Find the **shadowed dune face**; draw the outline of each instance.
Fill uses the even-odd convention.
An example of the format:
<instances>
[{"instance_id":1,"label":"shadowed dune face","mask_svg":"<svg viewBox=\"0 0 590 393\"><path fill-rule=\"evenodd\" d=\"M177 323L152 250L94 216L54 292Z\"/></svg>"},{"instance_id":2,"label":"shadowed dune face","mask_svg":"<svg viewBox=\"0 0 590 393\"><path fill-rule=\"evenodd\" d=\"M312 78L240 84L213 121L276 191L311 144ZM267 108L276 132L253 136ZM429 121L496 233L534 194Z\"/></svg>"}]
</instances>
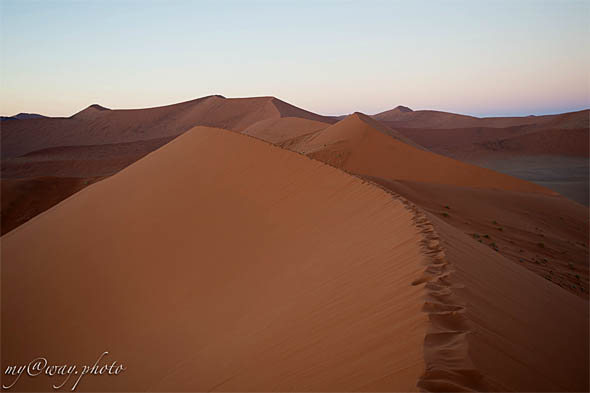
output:
<instances>
[{"instance_id":1,"label":"shadowed dune face","mask_svg":"<svg viewBox=\"0 0 590 393\"><path fill-rule=\"evenodd\" d=\"M275 390L364 390L368 391L415 390L417 381L424 370L423 343L427 325L422 288L409 284L423 273L424 263L420 234L412 222L411 212L384 191L321 163L232 132L198 127L108 179L87 188L2 237L2 368L10 361L20 364L41 353L57 362L91 363L104 350L128 368L124 375L113 378L89 378L81 380L81 390L192 390L196 391ZM27 390L47 389L51 381L43 377L20 379L18 387Z\"/></svg>"},{"instance_id":2,"label":"shadowed dune face","mask_svg":"<svg viewBox=\"0 0 590 393\"><path fill-rule=\"evenodd\" d=\"M107 176L115 173L149 153L171 141L174 137L155 139L124 143L54 147L29 153L21 157L11 158L2 161L2 177L14 179L32 178L45 176L62 177L74 177L85 178L95 176Z\"/></svg>"},{"instance_id":3,"label":"shadowed dune face","mask_svg":"<svg viewBox=\"0 0 590 393\"><path fill-rule=\"evenodd\" d=\"M38 177L30 179L28 178L22 179L1 179L2 209L1 221L2 229L2 234L6 233L24 223L30 219L55 205L64 199L86 187L102 178L86 178L84 179L72 177Z\"/></svg>"}]
</instances>

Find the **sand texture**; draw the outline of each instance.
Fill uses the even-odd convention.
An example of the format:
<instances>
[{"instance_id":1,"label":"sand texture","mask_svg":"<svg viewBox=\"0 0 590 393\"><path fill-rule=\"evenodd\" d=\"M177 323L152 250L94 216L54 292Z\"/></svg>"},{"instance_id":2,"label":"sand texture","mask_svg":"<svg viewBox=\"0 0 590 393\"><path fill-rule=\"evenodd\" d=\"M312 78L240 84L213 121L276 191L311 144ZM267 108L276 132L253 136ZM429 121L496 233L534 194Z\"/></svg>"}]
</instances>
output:
<instances>
[{"instance_id":1,"label":"sand texture","mask_svg":"<svg viewBox=\"0 0 590 393\"><path fill-rule=\"evenodd\" d=\"M399 107L371 118L358 112L340 119L313 114L272 97L229 99L213 96L175 105L139 110L112 110L94 104L68 119L31 119L2 121L2 232L1 243L2 369L43 355L55 363L88 364L105 351L128 369L118 377L84 376L76 391L589 391L589 219L588 208L540 185L456 159L462 150L484 160L495 145L504 158L540 157L546 146L573 160L588 154L579 144L586 137L585 112L538 117L486 119ZM49 391L56 378L22 376L16 389L25 391Z\"/></svg>"}]
</instances>

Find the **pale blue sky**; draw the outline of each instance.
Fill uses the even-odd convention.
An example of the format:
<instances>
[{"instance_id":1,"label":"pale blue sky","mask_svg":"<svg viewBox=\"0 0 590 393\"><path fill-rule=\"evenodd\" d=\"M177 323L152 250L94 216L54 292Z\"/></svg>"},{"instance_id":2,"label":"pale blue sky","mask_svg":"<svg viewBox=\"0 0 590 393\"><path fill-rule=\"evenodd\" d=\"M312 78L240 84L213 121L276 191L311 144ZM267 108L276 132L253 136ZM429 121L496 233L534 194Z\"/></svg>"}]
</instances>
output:
<instances>
[{"instance_id":1,"label":"pale blue sky","mask_svg":"<svg viewBox=\"0 0 590 393\"><path fill-rule=\"evenodd\" d=\"M165 105L212 94L234 97L271 95L320 114L346 114L357 110L371 114L403 104L416 109L435 109L482 116L554 113L589 108L590 32L590 1L348 1L201 1L0 1L1 34L0 113L36 112L56 116L68 116L94 102L112 108L133 108Z\"/></svg>"}]
</instances>

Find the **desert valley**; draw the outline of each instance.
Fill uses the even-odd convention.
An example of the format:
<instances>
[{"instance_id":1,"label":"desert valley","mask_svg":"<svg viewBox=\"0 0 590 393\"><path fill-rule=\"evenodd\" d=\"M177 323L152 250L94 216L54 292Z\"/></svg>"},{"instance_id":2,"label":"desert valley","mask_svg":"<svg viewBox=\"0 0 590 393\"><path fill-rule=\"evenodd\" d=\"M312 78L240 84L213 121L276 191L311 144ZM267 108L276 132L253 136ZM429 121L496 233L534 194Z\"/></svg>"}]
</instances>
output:
<instances>
[{"instance_id":1,"label":"desert valley","mask_svg":"<svg viewBox=\"0 0 590 393\"><path fill-rule=\"evenodd\" d=\"M87 376L78 385L81 391L589 391L589 236L588 187L590 110L543 116L481 118L401 106L372 116L358 112L338 117L315 114L274 97L230 98L214 95L177 104L145 109L109 109L95 103L66 119L27 114L1 120L2 368L28 362L33 354L43 354L57 362L90 362L105 350L127 367L117 378ZM17 388L29 391L47 390L62 377L20 378ZM3 385L14 380L3 375Z\"/></svg>"}]
</instances>

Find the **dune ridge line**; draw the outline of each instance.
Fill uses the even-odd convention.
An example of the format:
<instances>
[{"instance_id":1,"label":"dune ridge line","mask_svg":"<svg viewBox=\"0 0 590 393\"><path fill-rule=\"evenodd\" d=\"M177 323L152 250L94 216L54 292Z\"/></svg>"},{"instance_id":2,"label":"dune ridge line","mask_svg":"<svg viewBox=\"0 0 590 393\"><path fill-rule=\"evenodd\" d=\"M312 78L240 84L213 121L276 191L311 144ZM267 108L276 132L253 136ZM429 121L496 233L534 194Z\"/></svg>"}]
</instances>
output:
<instances>
[{"instance_id":1,"label":"dune ridge line","mask_svg":"<svg viewBox=\"0 0 590 393\"><path fill-rule=\"evenodd\" d=\"M473 363L469 354L469 344L467 337L470 332L468 320L465 316L466 306L453 293L453 288L458 287L447 280L454 271L442 245L437 231L422 209L407 199L376 182L300 152L282 147L280 144L267 141L248 134L240 134L321 163L358 179L363 183L383 191L395 200L399 201L411 215L412 222L421 237L420 245L424 256L424 271L422 276L412 281L410 285L424 285L424 301L423 312L428 315L429 325L424 340L424 353L425 369L415 386L422 391L486 391L482 376Z\"/></svg>"}]
</instances>

